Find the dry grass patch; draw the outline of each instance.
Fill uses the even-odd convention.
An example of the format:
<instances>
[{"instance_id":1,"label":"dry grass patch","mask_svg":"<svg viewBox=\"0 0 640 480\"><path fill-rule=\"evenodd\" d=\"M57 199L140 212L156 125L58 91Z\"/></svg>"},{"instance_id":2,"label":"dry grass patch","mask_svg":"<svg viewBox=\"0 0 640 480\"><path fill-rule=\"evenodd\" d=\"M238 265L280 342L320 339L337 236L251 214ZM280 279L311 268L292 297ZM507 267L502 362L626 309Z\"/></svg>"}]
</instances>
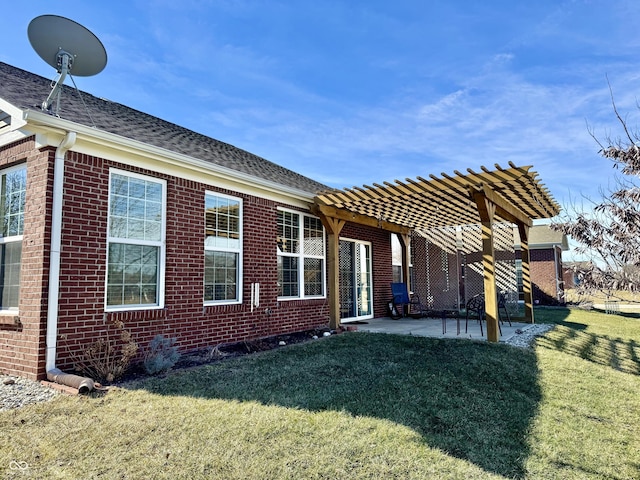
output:
<instances>
[{"instance_id":1,"label":"dry grass patch","mask_svg":"<svg viewBox=\"0 0 640 480\"><path fill-rule=\"evenodd\" d=\"M557 323L557 328L540 339L534 351L476 342L352 333L174 373L162 378L152 378L114 390L103 397L59 398L51 402L0 413L0 474L7 478L222 478L227 479L492 478L640 479L640 380L635 339L640 338L640 320L566 309L540 309L535 311L539 321ZM10 467L26 464L24 471Z\"/></svg>"}]
</instances>

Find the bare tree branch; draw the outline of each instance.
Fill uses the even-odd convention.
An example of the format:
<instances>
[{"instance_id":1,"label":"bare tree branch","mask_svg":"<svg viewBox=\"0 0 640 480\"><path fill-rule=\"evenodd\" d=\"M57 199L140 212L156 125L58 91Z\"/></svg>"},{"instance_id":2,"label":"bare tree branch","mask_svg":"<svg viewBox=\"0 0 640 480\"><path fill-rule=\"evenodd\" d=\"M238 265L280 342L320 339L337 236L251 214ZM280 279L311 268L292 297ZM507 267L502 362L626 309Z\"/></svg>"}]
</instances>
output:
<instances>
[{"instance_id":1,"label":"bare tree branch","mask_svg":"<svg viewBox=\"0 0 640 480\"><path fill-rule=\"evenodd\" d=\"M591 201L591 210L573 207L572 211L565 211L562 217L552 224L552 228L563 232L579 243L576 252L587 256L590 261L582 263L576 267L576 273L580 279L580 289L585 292L590 291L602 291L608 294L618 290L640 291L640 187L634 181L640 174L640 149L636 143L639 136L628 128L627 120L620 114L616 105L611 84L607 78L614 114L622 127L626 140L614 140L608 137L606 146L600 142L593 130L587 125L588 131L600 148L600 154L614 162L614 168L619 168L623 178L616 177L616 185L606 191L601 188L599 201Z\"/></svg>"},{"instance_id":2,"label":"bare tree branch","mask_svg":"<svg viewBox=\"0 0 640 480\"><path fill-rule=\"evenodd\" d=\"M617 109L614 98L612 87L609 80L608 75L606 75L607 82L609 90L613 109L616 116L621 124L630 143L635 145L634 140L628 130L626 122L620 115Z\"/></svg>"}]
</instances>

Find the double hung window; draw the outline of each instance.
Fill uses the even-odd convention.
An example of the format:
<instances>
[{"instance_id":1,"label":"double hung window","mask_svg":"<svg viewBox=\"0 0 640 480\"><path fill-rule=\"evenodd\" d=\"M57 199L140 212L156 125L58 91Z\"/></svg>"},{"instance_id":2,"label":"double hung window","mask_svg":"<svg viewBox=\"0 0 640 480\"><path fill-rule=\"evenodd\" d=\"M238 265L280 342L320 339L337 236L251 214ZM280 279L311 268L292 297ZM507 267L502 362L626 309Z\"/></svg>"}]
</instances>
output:
<instances>
[{"instance_id":1,"label":"double hung window","mask_svg":"<svg viewBox=\"0 0 640 480\"><path fill-rule=\"evenodd\" d=\"M26 167L22 167L8 169L0 173L0 304L0 310L17 310L19 305L21 256L24 224L24 214L26 190Z\"/></svg>"},{"instance_id":2,"label":"double hung window","mask_svg":"<svg viewBox=\"0 0 640 480\"><path fill-rule=\"evenodd\" d=\"M205 201L205 258L204 299L205 303L237 303L241 301L240 294L240 271L242 247L242 204L240 199L206 192Z\"/></svg>"},{"instance_id":3,"label":"double hung window","mask_svg":"<svg viewBox=\"0 0 640 480\"><path fill-rule=\"evenodd\" d=\"M318 218L295 212L283 210L279 210L277 219L278 287L278 298L308 298L325 296L325 239L324 228Z\"/></svg>"},{"instance_id":4,"label":"double hung window","mask_svg":"<svg viewBox=\"0 0 640 480\"><path fill-rule=\"evenodd\" d=\"M166 183L162 180L122 171L112 170L110 176L107 283L106 307L112 309L162 307L164 303L164 272L166 207Z\"/></svg>"}]
</instances>

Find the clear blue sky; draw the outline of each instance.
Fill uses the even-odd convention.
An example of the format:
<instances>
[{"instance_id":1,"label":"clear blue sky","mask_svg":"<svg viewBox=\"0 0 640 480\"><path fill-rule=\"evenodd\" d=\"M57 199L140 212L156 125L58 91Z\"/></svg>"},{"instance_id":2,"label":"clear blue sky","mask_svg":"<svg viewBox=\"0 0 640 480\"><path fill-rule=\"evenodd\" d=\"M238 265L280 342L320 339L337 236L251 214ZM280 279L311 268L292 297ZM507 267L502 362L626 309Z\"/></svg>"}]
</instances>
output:
<instances>
[{"instance_id":1,"label":"clear blue sky","mask_svg":"<svg viewBox=\"0 0 640 480\"><path fill-rule=\"evenodd\" d=\"M588 133L588 124L601 139L621 133L612 111L606 77L611 81L618 106L634 128L639 117L636 102L640 85L640 3L636 0L437 1L425 0L260 1L256 0L174 1L32 2L4 2L0 9L3 20L2 61L53 79L56 73L37 56L26 37L29 20L43 14L62 15L87 27L101 39L108 52L108 66L96 77L75 77L79 88L173 122L250 151L334 187L345 187L466 169L501 164L533 165L560 204L580 203L582 195L598 196L598 189L612 181L614 171L610 163L597 155L598 146Z\"/></svg>"}]
</instances>

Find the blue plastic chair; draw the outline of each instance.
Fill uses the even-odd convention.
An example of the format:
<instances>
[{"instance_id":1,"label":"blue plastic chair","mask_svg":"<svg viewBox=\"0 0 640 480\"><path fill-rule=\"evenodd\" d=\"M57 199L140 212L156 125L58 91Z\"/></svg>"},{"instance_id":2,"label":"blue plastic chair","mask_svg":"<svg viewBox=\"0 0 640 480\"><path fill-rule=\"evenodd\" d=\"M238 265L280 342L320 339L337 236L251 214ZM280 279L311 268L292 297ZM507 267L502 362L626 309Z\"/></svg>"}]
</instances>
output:
<instances>
[{"instance_id":1,"label":"blue plastic chair","mask_svg":"<svg viewBox=\"0 0 640 480\"><path fill-rule=\"evenodd\" d=\"M410 296L407 287L406 283L391 283L391 289L393 297L392 301L392 317L399 318L409 315L418 318L424 316L424 310L418 297L414 295L413 297ZM393 313L395 309L396 314Z\"/></svg>"}]
</instances>

